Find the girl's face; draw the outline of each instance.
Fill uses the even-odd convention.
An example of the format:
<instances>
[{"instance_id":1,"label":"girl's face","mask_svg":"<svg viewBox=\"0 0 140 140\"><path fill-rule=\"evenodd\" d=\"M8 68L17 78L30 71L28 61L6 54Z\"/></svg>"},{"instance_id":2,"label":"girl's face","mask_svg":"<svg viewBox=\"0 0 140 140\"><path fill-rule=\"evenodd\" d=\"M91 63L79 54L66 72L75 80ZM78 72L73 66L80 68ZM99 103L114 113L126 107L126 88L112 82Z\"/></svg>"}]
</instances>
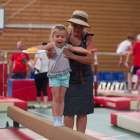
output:
<instances>
[{"instance_id":1,"label":"girl's face","mask_svg":"<svg viewBox=\"0 0 140 140\"><path fill-rule=\"evenodd\" d=\"M73 34L76 36L81 36L81 34L82 34L85 27L85 26L73 23L72 22L72 26Z\"/></svg>"},{"instance_id":2,"label":"girl's face","mask_svg":"<svg viewBox=\"0 0 140 140\"><path fill-rule=\"evenodd\" d=\"M60 30L56 31L52 38L53 38L53 40L57 46L57 47L62 48L64 44L67 40L67 38L66 31L58 31Z\"/></svg>"}]
</instances>

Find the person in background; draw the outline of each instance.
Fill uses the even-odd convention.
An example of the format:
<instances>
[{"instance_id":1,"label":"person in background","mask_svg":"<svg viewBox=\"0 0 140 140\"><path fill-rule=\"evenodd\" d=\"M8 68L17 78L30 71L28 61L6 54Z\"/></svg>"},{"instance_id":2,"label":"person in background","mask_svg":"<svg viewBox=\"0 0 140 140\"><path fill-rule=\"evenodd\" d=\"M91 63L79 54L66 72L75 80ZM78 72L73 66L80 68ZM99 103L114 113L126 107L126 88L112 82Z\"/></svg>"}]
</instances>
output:
<instances>
[{"instance_id":1,"label":"person in background","mask_svg":"<svg viewBox=\"0 0 140 140\"><path fill-rule=\"evenodd\" d=\"M140 67L140 34L138 35L137 36L137 42L135 43L130 51L127 55L126 60L124 64L128 69L129 67L128 63L130 56L132 56L133 54L134 57L132 65L129 72L128 73L128 90L123 91L126 93L131 93L132 91L132 76L137 73L136 72Z\"/></svg>"},{"instance_id":2,"label":"person in background","mask_svg":"<svg viewBox=\"0 0 140 140\"><path fill-rule=\"evenodd\" d=\"M12 54L9 65L9 77L11 77L13 79L24 79L27 77L25 76L30 76L29 66L28 66L27 62L30 60L29 55L24 53L14 53L16 54ZM23 41L18 41L17 44L17 51L22 51L24 46L24 45ZM27 68L26 69L26 65L27 63Z\"/></svg>"},{"instance_id":3,"label":"person in background","mask_svg":"<svg viewBox=\"0 0 140 140\"><path fill-rule=\"evenodd\" d=\"M136 74L138 77L137 82L135 83L139 83L138 94L138 99L137 100L135 112L138 112L139 107L140 103L140 69L138 69L136 73Z\"/></svg>"},{"instance_id":4,"label":"person in background","mask_svg":"<svg viewBox=\"0 0 140 140\"><path fill-rule=\"evenodd\" d=\"M117 49L116 53L119 54L128 54L129 52L129 50L127 50L132 48L132 43L134 39L134 37L132 36L127 36L127 39L122 42L121 43L117 45ZM119 66L122 67L123 56L120 56Z\"/></svg>"},{"instance_id":5,"label":"person in background","mask_svg":"<svg viewBox=\"0 0 140 140\"><path fill-rule=\"evenodd\" d=\"M38 71L35 67L35 82L36 88L37 100L37 104L34 105L35 108L41 108L41 89L43 93L44 105L42 105L42 108L47 108L48 95L47 92L48 79L47 74L48 70L49 60L46 54L46 53L47 52L43 53L36 54L34 60L30 60L30 61L34 67L36 65L37 59L40 59L41 65L41 69L39 70ZM42 42L41 45L47 45L47 43L46 42Z\"/></svg>"},{"instance_id":6,"label":"person in background","mask_svg":"<svg viewBox=\"0 0 140 140\"><path fill-rule=\"evenodd\" d=\"M0 39L1 39L3 35L3 31L1 29L0 31Z\"/></svg>"}]
</instances>

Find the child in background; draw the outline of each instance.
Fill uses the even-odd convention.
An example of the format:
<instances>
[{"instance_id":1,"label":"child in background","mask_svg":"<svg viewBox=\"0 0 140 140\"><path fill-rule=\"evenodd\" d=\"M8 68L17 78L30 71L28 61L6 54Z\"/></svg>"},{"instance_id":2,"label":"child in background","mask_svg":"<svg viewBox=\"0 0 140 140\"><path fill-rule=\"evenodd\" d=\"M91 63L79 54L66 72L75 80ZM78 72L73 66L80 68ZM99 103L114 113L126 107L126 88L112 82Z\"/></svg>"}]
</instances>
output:
<instances>
[{"instance_id":1,"label":"child in background","mask_svg":"<svg viewBox=\"0 0 140 140\"><path fill-rule=\"evenodd\" d=\"M134 37L132 36L127 36L127 39L123 41L119 44L117 45L117 49L116 53L119 54L127 54L129 52L128 49L128 48L131 49L132 47L132 43L134 39ZM122 67L123 56L120 56L119 66Z\"/></svg>"},{"instance_id":2,"label":"child in background","mask_svg":"<svg viewBox=\"0 0 140 140\"><path fill-rule=\"evenodd\" d=\"M95 52L96 50L97 49L88 50L81 47L75 47L66 43L68 38L68 32L65 26L58 24L60 25L56 25L53 29L52 27L52 32L50 36L52 42L44 46L35 46L36 48L41 49L47 50L51 49L55 49L56 50L56 54L52 57L50 59L50 65L49 67L47 76L49 77L49 82L51 89L53 98L52 105L52 110L54 125L56 127L60 127L65 125L62 123L62 119L64 108L64 100L66 91L69 86L69 84L70 72L71 72L69 60L65 54L63 52L64 49L68 49L73 52L78 52L82 53L91 54Z\"/></svg>"},{"instance_id":3,"label":"child in background","mask_svg":"<svg viewBox=\"0 0 140 140\"><path fill-rule=\"evenodd\" d=\"M138 112L138 110L140 103L140 69L138 69L136 73L137 77L138 75L138 79L137 79L139 84L139 88L138 99L136 104L136 108L135 112Z\"/></svg>"}]
</instances>

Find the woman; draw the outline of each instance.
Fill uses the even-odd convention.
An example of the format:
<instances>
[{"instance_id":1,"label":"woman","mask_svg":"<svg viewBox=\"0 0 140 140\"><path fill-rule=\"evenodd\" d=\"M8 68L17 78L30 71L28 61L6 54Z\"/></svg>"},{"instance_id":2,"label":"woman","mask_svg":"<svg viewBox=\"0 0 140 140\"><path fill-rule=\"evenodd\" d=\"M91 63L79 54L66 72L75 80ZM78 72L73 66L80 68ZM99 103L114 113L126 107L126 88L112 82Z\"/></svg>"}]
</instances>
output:
<instances>
[{"instance_id":1,"label":"woman","mask_svg":"<svg viewBox=\"0 0 140 140\"><path fill-rule=\"evenodd\" d=\"M64 119L64 125L68 127L73 129L74 123L74 116L77 115L76 126L77 130L81 132L85 133L86 126L87 122L87 114L93 113L94 108L93 97L93 77L92 73L91 64L93 63L94 55L94 54L89 55L81 53L73 53L66 49L63 51L67 58L70 58L70 69L71 67L72 71L70 74L70 80L69 87L67 90L65 97ZM72 17L68 22L70 22L70 33L68 41L68 43L73 45L74 46L79 46L85 48L89 50L93 49L95 45L93 34L86 33L85 31L86 27L91 27L87 24L88 16L86 13L82 11L76 10L75 12L74 10ZM54 53L48 53L49 57Z\"/></svg>"},{"instance_id":2,"label":"woman","mask_svg":"<svg viewBox=\"0 0 140 140\"><path fill-rule=\"evenodd\" d=\"M47 108L47 104L48 96L46 89L47 89L48 81L47 73L48 71L49 60L46 54L47 53L39 53L41 54L36 54L34 60L31 60L32 65L34 66L35 72L35 82L36 88L37 100L37 104L34 105L35 108L41 108L41 89L43 93L44 105L42 105L42 108ZM37 60L38 59L42 60L41 61L41 68L39 72L35 67ZM46 42L42 42L41 45L47 45L47 43Z\"/></svg>"}]
</instances>

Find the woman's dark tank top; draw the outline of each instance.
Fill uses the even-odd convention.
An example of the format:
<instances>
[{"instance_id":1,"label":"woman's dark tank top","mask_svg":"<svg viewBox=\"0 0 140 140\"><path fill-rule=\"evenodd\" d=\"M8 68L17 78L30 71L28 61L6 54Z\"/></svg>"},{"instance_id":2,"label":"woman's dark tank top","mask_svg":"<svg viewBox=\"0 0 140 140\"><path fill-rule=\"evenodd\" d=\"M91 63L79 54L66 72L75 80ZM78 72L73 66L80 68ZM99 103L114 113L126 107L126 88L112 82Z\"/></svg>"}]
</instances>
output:
<instances>
[{"instance_id":1,"label":"woman's dark tank top","mask_svg":"<svg viewBox=\"0 0 140 140\"><path fill-rule=\"evenodd\" d=\"M70 74L70 82L75 83L80 82L82 81L84 85L84 81L89 79L87 78L90 76L92 76L92 70L91 65L86 65L78 62L72 59L70 59L70 67L72 71ZM86 33L86 34L82 41L78 47L82 47L86 49L86 46L87 36L91 35L91 36L95 35L93 34ZM82 56L86 56L86 54L76 52L72 52L76 55ZM68 43L69 44L73 45L69 40Z\"/></svg>"}]
</instances>

